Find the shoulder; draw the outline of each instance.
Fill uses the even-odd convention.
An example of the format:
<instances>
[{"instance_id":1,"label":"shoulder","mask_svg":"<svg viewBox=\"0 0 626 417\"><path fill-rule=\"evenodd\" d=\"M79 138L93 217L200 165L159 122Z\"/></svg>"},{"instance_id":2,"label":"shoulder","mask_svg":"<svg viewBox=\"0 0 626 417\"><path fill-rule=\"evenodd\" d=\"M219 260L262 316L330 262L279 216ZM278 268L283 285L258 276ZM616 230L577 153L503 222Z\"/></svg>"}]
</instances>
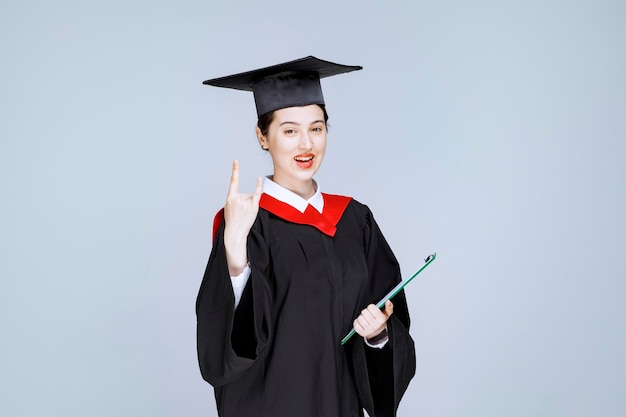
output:
<instances>
[{"instance_id":1,"label":"shoulder","mask_svg":"<svg viewBox=\"0 0 626 417\"><path fill-rule=\"evenodd\" d=\"M224 209L222 208L215 214L213 222L213 227L212 240L215 241L221 225L224 219Z\"/></svg>"},{"instance_id":2,"label":"shoulder","mask_svg":"<svg viewBox=\"0 0 626 417\"><path fill-rule=\"evenodd\" d=\"M324 194L325 207L324 209L326 212L327 202L334 204L334 201L342 201L345 205L343 211L342 209L340 225L351 225L350 228L361 229L367 231L371 228L372 223L375 223L374 217L369 207L365 204L351 197L340 195Z\"/></svg>"},{"instance_id":3,"label":"shoulder","mask_svg":"<svg viewBox=\"0 0 626 417\"><path fill-rule=\"evenodd\" d=\"M325 204L330 203L330 204L341 203L345 204L346 210L350 210L364 215L371 216L371 211L369 207L365 204L352 197L343 195L331 194L323 193Z\"/></svg>"}]
</instances>

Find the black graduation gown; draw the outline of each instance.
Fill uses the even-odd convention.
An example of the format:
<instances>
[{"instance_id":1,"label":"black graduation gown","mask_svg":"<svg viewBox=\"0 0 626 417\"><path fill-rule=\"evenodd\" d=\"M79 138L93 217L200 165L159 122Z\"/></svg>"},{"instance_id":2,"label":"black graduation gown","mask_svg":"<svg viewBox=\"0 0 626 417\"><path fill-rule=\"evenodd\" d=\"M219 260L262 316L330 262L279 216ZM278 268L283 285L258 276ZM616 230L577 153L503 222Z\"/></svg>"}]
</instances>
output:
<instances>
[{"instance_id":1,"label":"black graduation gown","mask_svg":"<svg viewBox=\"0 0 626 417\"><path fill-rule=\"evenodd\" d=\"M227 266L223 240L224 223L217 216L214 243L196 303L198 356L202 377L214 386L218 412L221 417L342 417L363 416L363 408L373 417L393 416L415 370L414 344L409 334L409 315L403 291L393 299L394 313L388 321L389 341L383 349L369 348L357 334L343 347L340 342L364 306L377 301L401 280L399 265L377 225L368 207L347 197L324 194L324 216L309 207L304 215L283 203L263 193L258 216L249 234L247 245L251 274L238 307L234 309L234 296Z\"/></svg>"}]
</instances>

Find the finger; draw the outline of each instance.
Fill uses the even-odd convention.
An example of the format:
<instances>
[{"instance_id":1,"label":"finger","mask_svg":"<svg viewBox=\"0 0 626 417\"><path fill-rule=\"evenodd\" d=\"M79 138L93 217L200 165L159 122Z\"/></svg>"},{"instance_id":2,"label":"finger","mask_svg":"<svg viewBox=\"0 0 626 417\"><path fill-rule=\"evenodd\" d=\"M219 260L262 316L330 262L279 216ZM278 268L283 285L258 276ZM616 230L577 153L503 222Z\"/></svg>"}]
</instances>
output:
<instances>
[{"instance_id":1,"label":"finger","mask_svg":"<svg viewBox=\"0 0 626 417\"><path fill-rule=\"evenodd\" d=\"M384 314L388 317L390 317L393 313L394 306L392 302L389 300L387 300L385 306Z\"/></svg>"},{"instance_id":2,"label":"finger","mask_svg":"<svg viewBox=\"0 0 626 417\"><path fill-rule=\"evenodd\" d=\"M353 323L353 328L354 328L356 333L362 336L363 336L364 332L363 328L362 327L358 321L358 319L355 319Z\"/></svg>"},{"instance_id":3,"label":"finger","mask_svg":"<svg viewBox=\"0 0 626 417\"><path fill-rule=\"evenodd\" d=\"M383 314L381 310L375 305L371 304L367 306L366 310L363 311L368 313L367 314L367 315L370 320L379 320L382 318Z\"/></svg>"},{"instance_id":4,"label":"finger","mask_svg":"<svg viewBox=\"0 0 626 417\"><path fill-rule=\"evenodd\" d=\"M257 180L256 189L252 199L253 204L255 207L259 205L259 203L262 193L263 185L263 181L262 177L258 177Z\"/></svg>"},{"instance_id":5,"label":"finger","mask_svg":"<svg viewBox=\"0 0 626 417\"><path fill-rule=\"evenodd\" d=\"M368 325L369 325L360 315L358 318L354 320L353 325L354 328L357 333L363 336L363 335L367 333Z\"/></svg>"},{"instance_id":6,"label":"finger","mask_svg":"<svg viewBox=\"0 0 626 417\"><path fill-rule=\"evenodd\" d=\"M234 160L233 162L231 179L230 181L229 192L229 196L232 192L234 194L238 194L239 190L239 162L238 160Z\"/></svg>"},{"instance_id":7,"label":"finger","mask_svg":"<svg viewBox=\"0 0 626 417\"><path fill-rule=\"evenodd\" d=\"M379 327L385 321L383 317L383 319L370 319L362 315L357 319L361 327L368 333Z\"/></svg>"},{"instance_id":8,"label":"finger","mask_svg":"<svg viewBox=\"0 0 626 417\"><path fill-rule=\"evenodd\" d=\"M358 317L363 317L367 319L368 321L374 319L374 317L371 311L370 312L367 306L366 308L362 310L360 316Z\"/></svg>"}]
</instances>

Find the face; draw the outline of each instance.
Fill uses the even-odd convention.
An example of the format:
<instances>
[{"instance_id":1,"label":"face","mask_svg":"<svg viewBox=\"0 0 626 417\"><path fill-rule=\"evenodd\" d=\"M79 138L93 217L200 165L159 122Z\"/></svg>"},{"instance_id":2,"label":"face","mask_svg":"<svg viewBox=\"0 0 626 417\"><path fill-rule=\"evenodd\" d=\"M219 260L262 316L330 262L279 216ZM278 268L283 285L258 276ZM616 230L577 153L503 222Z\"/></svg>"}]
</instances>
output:
<instances>
[{"instance_id":1,"label":"face","mask_svg":"<svg viewBox=\"0 0 626 417\"><path fill-rule=\"evenodd\" d=\"M313 176L319 168L322 162L326 147L326 139L327 133L323 110L318 105L310 105L301 107L293 107L277 110L269 127L267 136L262 135L257 127L257 136L262 147L267 148L272 157L274 168L273 181L299 194L311 194Z\"/></svg>"}]
</instances>

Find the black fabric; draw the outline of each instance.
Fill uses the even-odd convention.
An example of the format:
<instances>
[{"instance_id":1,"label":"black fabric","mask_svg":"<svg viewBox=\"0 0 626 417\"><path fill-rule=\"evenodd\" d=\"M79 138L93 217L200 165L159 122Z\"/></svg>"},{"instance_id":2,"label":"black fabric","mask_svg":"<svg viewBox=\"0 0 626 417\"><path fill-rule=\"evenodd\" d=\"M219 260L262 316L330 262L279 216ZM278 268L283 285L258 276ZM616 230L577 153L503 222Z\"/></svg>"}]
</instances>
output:
<instances>
[{"instance_id":1,"label":"black fabric","mask_svg":"<svg viewBox=\"0 0 626 417\"><path fill-rule=\"evenodd\" d=\"M367 347L361 337L355 336L343 347L339 342L352 326L352 322L366 305L377 301L400 280L399 266L368 208L353 200L348 206L337 226L337 233L331 237L310 226L291 223L261 209L248 238L249 261L252 273L236 312L223 244L223 223L215 240L197 300L198 350L200 369L204 379L214 386L219 415L223 417L250 416L277 417L362 417L364 407L371 417L393 416L415 370L415 352L409 332L409 315L403 292L394 297L394 313L388 322L389 342L381 351Z\"/></svg>"},{"instance_id":2,"label":"black fabric","mask_svg":"<svg viewBox=\"0 0 626 417\"><path fill-rule=\"evenodd\" d=\"M260 116L268 112L288 107L301 106L313 104L324 104L323 96L319 79L327 77L362 69L362 66L352 66L334 63L309 56L303 58L271 66L236 74L203 81L204 85L247 91L253 91L257 110L257 115Z\"/></svg>"},{"instance_id":3,"label":"black fabric","mask_svg":"<svg viewBox=\"0 0 626 417\"><path fill-rule=\"evenodd\" d=\"M319 77L318 73L304 72L297 72L266 78L255 83L253 90L257 113L259 116L275 110L290 107L303 106L312 104L325 105Z\"/></svg>"},{"instance_id":4,"label":"black fabric","mask_svg":"<svg viewBox=\"0 0 626 417\"><path fill-rule=\"evenodd\" d=\"M246 91L253 91L253 85L260 80L286 73L305 72L313 72L318 74L319 78L323 78L362 69L362 66L354 66L339 64L328 61L322 60L312 56L302 58L258 69L203 81L203 85L209 85L219 87L228 88Z\"/></svg>"}]
</instances>

